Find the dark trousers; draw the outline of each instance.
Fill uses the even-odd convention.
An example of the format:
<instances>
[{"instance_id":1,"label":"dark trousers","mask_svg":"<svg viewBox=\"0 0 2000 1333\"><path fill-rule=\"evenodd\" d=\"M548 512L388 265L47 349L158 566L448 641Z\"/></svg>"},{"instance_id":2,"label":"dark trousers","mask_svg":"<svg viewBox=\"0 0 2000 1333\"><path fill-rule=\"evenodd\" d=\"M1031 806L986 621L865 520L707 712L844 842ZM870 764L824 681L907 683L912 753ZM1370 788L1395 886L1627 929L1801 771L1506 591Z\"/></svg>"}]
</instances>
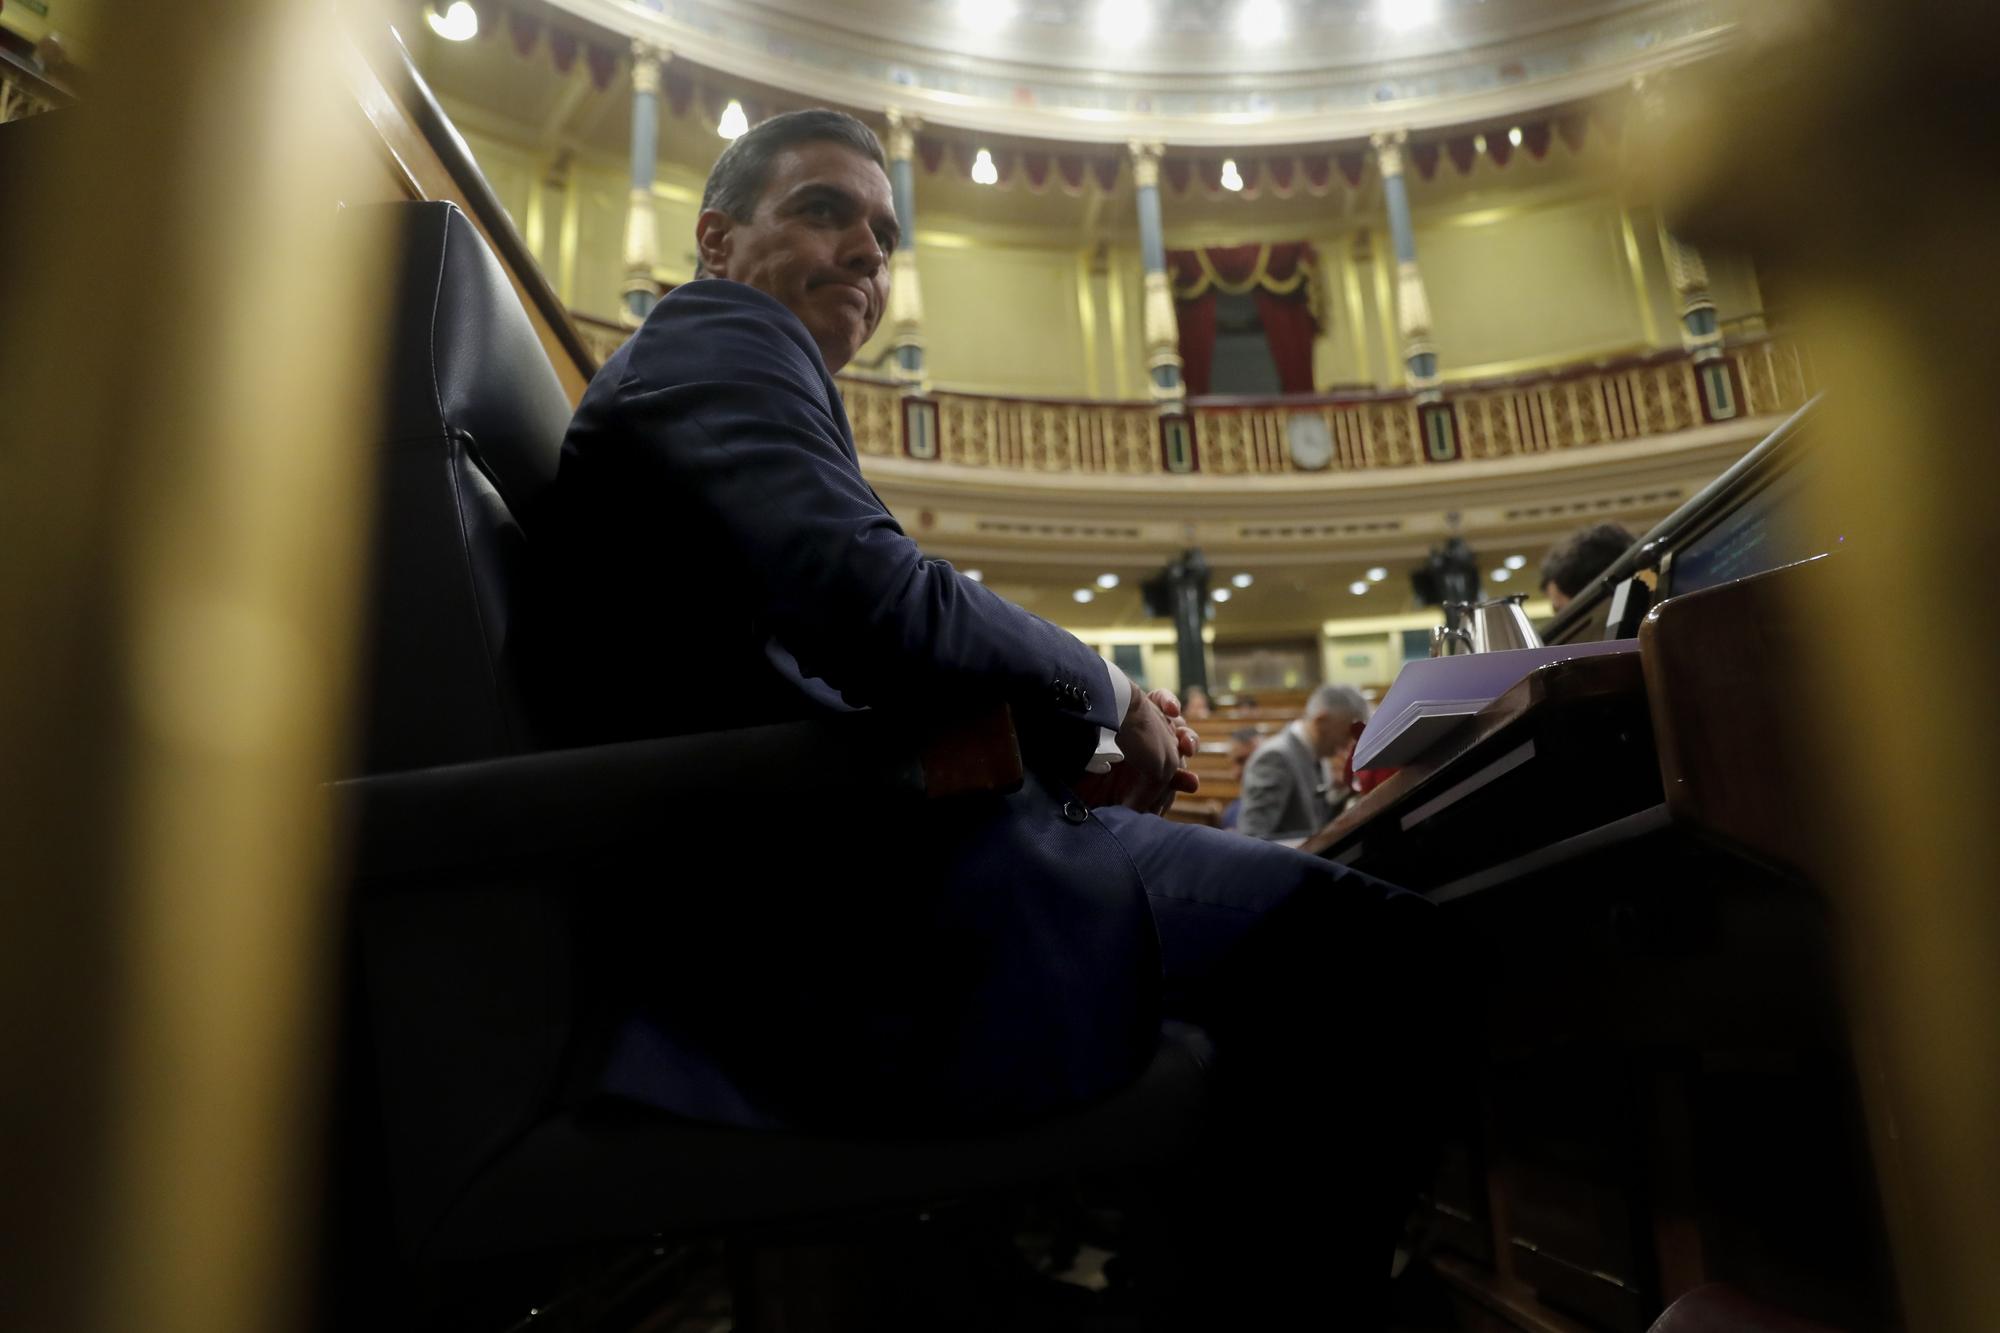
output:
<instances>
[{"instance_id":1,"label":"dark trousers","mask_svg":"<svg viewBox=\"0 0 2000 1333\"><path fill-rule=\"evenodd\" d=\"M1164 1280L1158 1280L1170 1326L1365 1329L1382 1323L1395 1240L1428 1161L1441 1088L1442 1037L1435 1014L1449 979L1435 909L1421 898L1322 860L1229 833L1109 809L1098 815L1131 857L1150 899L1160 939L1168 1016L1202 1025L1215 1040L1218 1111L1200 1166L1168 1189Z\"/></svg>"}]
</instances>

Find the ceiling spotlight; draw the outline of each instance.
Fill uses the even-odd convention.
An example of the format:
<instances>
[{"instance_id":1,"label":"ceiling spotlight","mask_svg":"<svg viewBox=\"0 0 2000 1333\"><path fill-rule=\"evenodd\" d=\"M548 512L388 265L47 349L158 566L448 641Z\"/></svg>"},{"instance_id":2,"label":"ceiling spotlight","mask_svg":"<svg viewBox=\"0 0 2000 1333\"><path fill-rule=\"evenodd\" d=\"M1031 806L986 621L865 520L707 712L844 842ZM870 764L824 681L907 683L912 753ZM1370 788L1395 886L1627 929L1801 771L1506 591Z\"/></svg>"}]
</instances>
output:
<instances>
[{"instance_id":1,"label":"ceiling spotlight","mask_svg":"<svg viewBox=\"0 0 2000 1333\"><path fill-rule=\"evenodd\" d=\"M1370 590L1371 585L1364 580L1358 580L1347 585L1350 593L1357 596L1364 595Z\"/></svg>"},{"instance_id":2,"label":"ceiling spotlight","mask_svg":"<svg viewBox=\"0 0 2000 1333\"><path fill-rule=\"evenodd\" d=\"M1365 576L1370 583L1378 583L1386 580L1389 572L1386 567L1377 566L1367 569Z\"/></svg>"},{"instance_id":3,"label":"ceiling spotlight","mask_svg":"<svg viewBox=\"0 0 2000 1333\"><path fill-rule=\"evenodd\" d=\"M479 25L477 14L468 0L454 0L441 15L435 5L426 5L425 18L431 30L443 39L456 42L467 40L477 35Z\"/></svg>"},{"instance_id":4,"label":"ceiling spotlight","mask_svg":"<svg viewBox=\"0 0 2000 1333\"><path fill-rule=\"evenodd\" d=\"M957 7L959 20L964 26L975 32L988 35L997 33L1016 17L1017 9L1012 0L961 0Z\"/></svg>"},{"instance_id":5,"label":"ceiling spotlight","mask_svg":"<svg viewBox=\"0 0 2000 1333\"><path fill-rule=\"evenodd\" d=\"M1149 0L1099 0L1095 15L1095 27L1099 37L1137 42L1149 33L1153 23L1153 14Z\"/></svg>"},{"instance_id":6,"label":"ceiling spotlight","mask_svg":"<svg viewBox=\"0 0 2000 1333\"><path fill-rule=\"evenodd\" d=\"M974 582L983 583L984 576L982 570L974 568L970 568L962 571L964 577Z\"/></svg>"},{"instance_id":7,"label":"ceiling spotlight","mask_svg":"<svg viewBox=\"0 0 2000 1333\"><path fill-rule=\"evenodd\" d=\"M1095 582L1100 589L1109 590L1118 587L1121 581L1119 575L1107 572L1098 576Z\"/></svg>"},{"instance_id":8,"label":"ceiling spotlight","mask_svg":"<svg viewBox=\"0 0 2000 1333\"><path fill-rule=\"evenodd\" d=\"M1074 601L1080 604L1092 602L1097 594L1090 588L1077 588L1072 594Z\"/></svg>"},{"instance_id":9,"label":"ceiling spotlight","mask_svg":"<svg viewBox=\"0 0 2000 1333\"><path fill-rule=\"evenodd\" d=\"M1235 26L1238 37L1246 42L1265 42L1275 40L1284 35L1286 26L1284 9L1278 0L1242 0L1237 10Z\"/></svg>"},{"instance_id":10,"label":"ceiling spotlight","mask_svg":"<svg viewBox=\"0 0 2000 1333\"><path fill-rule=\"evenodd\" d=\"M1231 582L1237 589L1247 588L1253 584L1254 580L1252 575L1246 572L1239 572L1231 577Z\"/></svg>"},{"instance_id":11,"label":"ceiling spotlight","mask_svg":"<svg viewBox=\"0 0 2000 1333\"><path fill-rule=\"evenodd\" d=\"M1509 129L1507 137L1512 146L1519 147L1523 144L1524 134L1521 127L1516 126Z\"/></svg>"},{"instance_id":12,"label":"ceiling spotlight","mask_svg":"<svg viewBox=\"0 0 2000 1333\"><path fill-rule=\"evenodd\" d=\"M1384 25L1395 31L1408 31L1437 20L1437 0L1379 0L1378 17Z\"/></svg>"},{"instance_id":13,"label":"ceiling spotlight","mask_svg":"<svg viewBox=\"0 0 2000 1333\"><path fill-rule=\"evenodd\" d=\"M1226 588L1217 588L1212 591L1210 595L1214 601L1220 603L1229 601L1233 595L1230 589Z\"/></svg>"},{"instance_id":14,"label":"ceiling spotlight","mask_svg":"<svg viewBox=\"0 0 2000 1333\"><path fill-rule=\"evenodd\" d=\"M735 140L744 134L749 128L746 115L740 101L731 98L722 114L717 131L718 135L727 140Z\"/></svg>"},{"instance_id":15,"label":"ceiling spotlight","mask_svg":"<svg viewBox=\"0 0 2000 1333\"><path fill-rule=\"evenodd\" d=\"M988 149L980 148L977 152L970 174L973 181L983 185L995 185L999 178L997 168Z\"/></svg>"},{"instance_id":16,"label":"ceiling spotlight","mask_svg":"<svg viewBox=\"0 0 2000 1333\"><path fill-rule=\"evenodd\" d=\"M1502 567L1492 571L1490 575L1491 582L1507 582L1514 576L1512 570Z\"/></svg>"},{"instance_id":17,"label":"ceiling spotlight","mask_svg":"<svg viewBox=\"0 0 2000 1333\"><path fill-rule=\"evenodd\" d=\"M1225 159L1221 167L1220 183L1223 188L1232 191L1239 191L1243 189L1245 182L1239 171L1235 159Z\"/></svg>"},{"instance_id":18,"label":"ceiling spotlight","mask_svg":"<svg viewBox=\"0 0 2000 1333\"><path fill-rule=\"evenodd\" d=\"M1504 566L1509 570L1518 571L1524 568L1527 562L1525 556L1518 554L1514 554L1506 557L1503 562Z\"/></svg>"}]
</instances>

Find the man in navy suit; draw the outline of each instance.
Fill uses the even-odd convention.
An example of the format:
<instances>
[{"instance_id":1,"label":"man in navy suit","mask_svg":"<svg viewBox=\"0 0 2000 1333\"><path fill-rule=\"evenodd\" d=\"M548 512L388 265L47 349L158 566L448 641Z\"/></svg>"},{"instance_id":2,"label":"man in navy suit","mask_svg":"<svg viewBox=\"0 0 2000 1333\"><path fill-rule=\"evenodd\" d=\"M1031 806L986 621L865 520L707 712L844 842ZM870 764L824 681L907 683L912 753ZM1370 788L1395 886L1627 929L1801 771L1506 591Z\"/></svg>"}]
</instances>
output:
<instances>
[{"instance_id":1,"label":"man in navy suit","mask_svg":"<svg viewBox=\"0 0 2000 1333\"><path fill-rule=\"evenodd\" d=\"M563 683L559 739L582 742L741 726L871 707L930 717L1004 701L1013 709L1030 773L1018 793L885 808L875 822L813 811L746 811L725 866L662 890L644 923L623 922L616 968L633 976L633 1011L605 1059L603 1087L682 1114L747 1124L935 1128L1016 1122L1106 1095L1139 1074L1172 1018L1200 1024L1213 1035L1223 1133L1198 1174L1230 1219L1214 1240L1249 1228L1260 1264L1313 1282L1346 1264L1383 1286L1396 1224L1411 1050L1386 1000L1424 963L1430 910L1419 899L1297 852L1157 817L1193 780L1183 766L1194 744L1170 695L1144 693L1079 640L923 554L865 482L833 374L852 359L883 317L898 228L879 143L851 116L816 110L767 120L726 149L710 177L695 232L703 277L670 293L591 382L566 440L549 519L558 592L548 635Z\"/></svg>"}]
</instances>

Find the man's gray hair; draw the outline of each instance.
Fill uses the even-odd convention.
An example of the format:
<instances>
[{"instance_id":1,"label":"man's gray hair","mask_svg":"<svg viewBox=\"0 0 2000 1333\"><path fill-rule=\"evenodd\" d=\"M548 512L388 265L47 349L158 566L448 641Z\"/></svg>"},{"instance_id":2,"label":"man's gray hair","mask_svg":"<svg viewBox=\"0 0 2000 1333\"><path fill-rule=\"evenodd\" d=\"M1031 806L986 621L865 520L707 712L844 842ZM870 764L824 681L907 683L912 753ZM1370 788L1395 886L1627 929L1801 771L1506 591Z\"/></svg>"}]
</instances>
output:
<instances>
[{"instance_id":1,"label":"man's gray hair","mask_svg":"<svg viewBox=\"0 0 2000 1333\"><path fill-rule=\"evenodd\" d=\"M727 145L707 176L699 209L716 209L738 221L749 221L769 184L773 161L786 149L813 142L837 143L873 161L887 173L888 163L879 139L865 123L846 113L822 107L779 114L763 120ZM696 276L704 274L698 260Z\"/></svg>"},{"instance_id":2,"label":"man's gray hair","mask_svg":"<svg viewBox=\"0 0 2000 1333\"><path fill-rule=\"evenodd\" d=\"M1366 721L1370 715L1367 702L1359 690L1351 686L1336 684L1325 684L1316 688L1308 699L1304 716L1309 718L1328 712L1336 712L1355 720Z\"/></svg>"}]
</instances>

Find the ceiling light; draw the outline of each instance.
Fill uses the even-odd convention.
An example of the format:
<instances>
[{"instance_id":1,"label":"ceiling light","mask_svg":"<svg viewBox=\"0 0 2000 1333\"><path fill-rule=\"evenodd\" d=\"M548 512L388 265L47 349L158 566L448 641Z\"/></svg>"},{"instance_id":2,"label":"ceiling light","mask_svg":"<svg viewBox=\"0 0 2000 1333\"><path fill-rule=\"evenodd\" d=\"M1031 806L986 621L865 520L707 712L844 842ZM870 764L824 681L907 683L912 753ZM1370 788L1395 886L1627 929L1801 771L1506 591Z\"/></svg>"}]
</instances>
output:
<instances>
[{"instance_id":1,"label":"ceiling light","mask_svg":"<svg viewBox=\"0 0 2000 1333\"><path fill-rule=\"evenodd\" d=\"M1510 580L1513 575L1511 570L1504 567L1491 571L1490 579L1495 582L1505 582Z\"/></svg>"},{"instance_id":2,"label":"ceiling light","mask_svg":"<svg viewBox=\"0 0 2000 1333\"><path fill-rule=\"evenodd\" d=\"M998 32L1016 17L1017 9L1012 0L961 0L957 7L960 23L975 32L990 35Z\"/></svg>"},{"instance_id":3,"label":"ceiling light","mask_svg":"<svg viewBox=\"0 0 2000 1333\"><path fill-rule=\"evenodd\" d=\"M1098 576L1095 582L1100 589L1109 590L1118 587L1121 581L1119 575L1107 572Z\"/></svg>"},{"instance_id":4,"label":"ceiling light","mask_svg":"<svg viewBox=\"0 0 2000 1333\"><path fill-rule=\"evenodd\" d=\"M427 5L425 15L429 28L440 37L453 42L468 40L478 34L478 16L468 0L454 0L441 16L434 5Z\"/></svg>"},{"instance_id":5,"label":"ceiling light","mask_svg":"<svg viewBox=\"0 0 2000 1333\"><path fill-rule=\"evenodd\" d=\"M1347 586L1351 594L1358 596L1366 594L1370 589L1371 585L1363 580L1357 580Z\"/></svg>"},{"instance_id":6,"label":"ceiling light","mask_svg":"<svg viewBox=\"0 0 2000 1333\"><path fill-rule=\"evenodd\" d=\"M983 185L995 185L998 180L998 172L989 150L981 147L977 152L970 174L973 181Z\"/></svg>"},{"instance_id":7,"label":"ceiling light","mask_svg":"<svg viewBox=\"0 0 2000 1333\"><path fill-rule=\"evenodd\" d=\"M1153 15L1149 0L1099 0L1095 15L1095 27L1100 38L1136 41L1146 36L1152 27Z\"/></svg>"},{"instance_id":8,"label":"ceiling light","mask_svg":"<svg viewBox=\"0 0 2000 1333\"><path fill-rule=\"evenodd\" d=\"M1244 187L1244 178L1240 175L1236 162L1232 159L1225 159L1222 165L1220 183L1225 189L1232 191L1241 191Z\"/></svg>"},{"instance_id":9,"label":"ceiling light","mask_svg":"<svg viewBox=\"0 0 2000 1333\"><path fill-rule=\"evenodd\" d=\"M746 115L740 101L731 98L722 114L717 131L718 135L727 140L735 140L744 134L749 128Z\"/></svg>"},{"instance_id":10,"label":"ceiling light","mask_svg":"<svg viewBox=\"0 0 2000 1333\"><path fill-rule=\"evenodd\" d=\"M1366 572L1366 579L1372 583L1378 583L1383 581L1389 576L1386 567L1377 566L1369 568Z\"/></svg>"},{"instance_id":11,"label":"ceiling light","mask_svg":"<svg viewBox=\"0 0 2000 1333\"><path fill-rule=\"evenodd\" d=\"M1090 588L1077 588L1072 594L1074 601L1081 604L1093 601L1096 595L1095 591Z\"/></svg>"},{"instance_id":12,"label":"ceiling light","mask_svg":"<svg viewBox=\"0 0 2000 1333\"><path fill-rule=\"evenodd\" d=\"M1229 601L1233 595L1230 589L1226 588L1217 588L1212 591L1210 595L1214 601L1220 603Z\"/></svg>"},{"instance_id":13,"label":"ceiling light","mask_svg":"<svg viewBox=\"0 0 2000 1333\"><path fill-rule=\"evenodd\" d=\"M1253 576L1246 572L1241 572L1232 576L1230 581L1237 589L1248 588L1254 581Z\"/></svg>"},{"instance_id":14,"label":"ceiling light","mask_svg":"<svg viewBox=\"0 0 2000 1333\"><path fill-rule=\"evenodd\" d=\"M1437 0L1379 0L1378 17L1384 25L1395 31L1407 31L1435 21L1437 17Z\"/></svg>"},{"instance_id":15,"label":"ceiling light","mask_svg":"<svg viewBox=\"0 0 2000 1333\"><path fill-rule=\"evenodd\" d=\"M1236 15L1235 28L1239 38L1249 42L1270 41L1283 36L1286 28L1284 9L1278 0L1241 0Z\"/></svg>"},{"instance_id":16,"label":"ceiling light","mask_svg":"<svg viewBox=\"0 0 2000 1333\"><path fill-rule=\"evenodd\" d=\"M1503 562L1504 566L1510 570L1517 571L1523 569L1527 562L1525 556L1518 554L1514 554L1506 557Z\"/></svg>"},{"instance_id":17,"label":"ceiling light","mask_svg":"<svg viewBox=\"0 0 2000 1333\"><path fill-rule=\"evenodd\" d=\"M975 568L962 570L963 576L972 581L982 583L984 578L983 571Z\"/></svg>"},{"instance_id":18,"label":"ceiling light","mask_svg":"<svg viewBox=\"0 0 2000 1333\"><path fill-rule=\"evenodd\" d=\"M1523 144L1524 135L1521 127L1516 126L1509 129L1507 137L1511 145L1518 148Z\"/></svg>"}]
</instances>

